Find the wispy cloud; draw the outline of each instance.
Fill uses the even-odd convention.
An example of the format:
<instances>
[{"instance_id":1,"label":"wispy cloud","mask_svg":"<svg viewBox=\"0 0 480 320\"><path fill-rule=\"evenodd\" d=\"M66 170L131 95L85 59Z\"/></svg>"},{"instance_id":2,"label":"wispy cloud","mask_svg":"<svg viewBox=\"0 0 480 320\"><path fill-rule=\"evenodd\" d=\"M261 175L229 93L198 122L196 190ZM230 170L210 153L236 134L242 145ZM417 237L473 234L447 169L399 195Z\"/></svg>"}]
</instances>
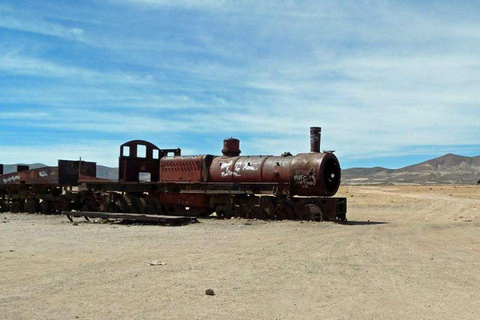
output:
<instances>
[{"instance_id":1,"label":"wispy cloud","mask_svg":"<svg viewBox=\"0 0 480 320\"><path fill-rule=\"evenodd\" d=\"M49 36L57 37L77 41L84 41L84 29L77 27L67 27L54 23L50 22L38 17L37 15L28 11L10 7L3 5L5 6L0 6L0 28L8 29L32 33Z\"/></svg>"},{"instance_id":2,"label":"wispy cloud","mask_svg":"<svg viewBox=\"0 0 480 320\"><path fill-rule=\"evenodd\" d=\"M7 75L22 75L33 76L42 78L49 77L60 79L71 78L69 79L82 80L88 82L88 84L109 83L118 83L128 85L150 85L154 83L154 79L150 74L143 77L126 73L121 71L109 71L105 72L72 66L73 65L66 66L43 59L31 57L8 54L0 55L0 71L2 71Z\"/></svg>"},{"instance_id":3,"label":"wispy cloud","mask_svg":"<svg viewBox=\"0 0 480 320\"><path fill-rule=\"evenodd\" d=\"M14 112L4 112L0 111L0 119L6 120L7 119L39 119L48 117L50 115L46 112L38 112L34 110L28 111L24 110L26 111Z\"/></svg>"}]
</instances>

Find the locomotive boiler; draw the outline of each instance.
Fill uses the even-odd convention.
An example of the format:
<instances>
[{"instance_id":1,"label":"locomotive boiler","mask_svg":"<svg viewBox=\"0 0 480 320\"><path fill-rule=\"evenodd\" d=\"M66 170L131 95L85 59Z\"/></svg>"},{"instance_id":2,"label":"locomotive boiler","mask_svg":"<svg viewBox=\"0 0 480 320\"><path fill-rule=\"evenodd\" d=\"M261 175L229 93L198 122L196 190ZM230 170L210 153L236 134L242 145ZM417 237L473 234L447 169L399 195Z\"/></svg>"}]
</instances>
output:
<instances>
[{"instance_id":1,"label":"locomotive boiler","mask_svg":"<svg viewBox=\"0 0 480 320\"><path fill-rule=\"evenodd\" d=\"M310 153L304 153L293 156L288 152L280 156L240 156L239 143L237 139L228 139L224 141L223 156L214 158L210 166L210 182L249 182L258 183L262 182L271 183L286 183L291 187L290 194L296 196L333 196L338 190L340 183L340 167L337 157L331 152L320 152L320 128L315 127L311 129L311 139L312 143Z\"/></svg>"}]
</instances>

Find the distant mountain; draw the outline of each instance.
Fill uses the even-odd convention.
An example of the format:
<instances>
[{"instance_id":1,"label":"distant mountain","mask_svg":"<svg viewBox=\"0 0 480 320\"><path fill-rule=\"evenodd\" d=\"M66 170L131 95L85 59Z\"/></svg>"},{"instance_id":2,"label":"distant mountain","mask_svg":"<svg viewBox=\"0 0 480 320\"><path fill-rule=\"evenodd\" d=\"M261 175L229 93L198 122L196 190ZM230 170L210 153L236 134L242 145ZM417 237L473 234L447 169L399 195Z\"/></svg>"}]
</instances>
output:
<instances>
[{"instance_id":1,"label":"distant mountain","mask_svg":"<svg viewBox=\"0 0 480 320\"><path fill-rule=\"evenodd\" d=\"M113 168L101 165L97 165L97 177L99 178L113 180L117 180L118 178L118 168Z\"/></svg>"},{"instance_id":2,"label":"distant mountain","mask_svg":"<svg viewBox=\"0 0 480 320\"><path fill-rule=\"evenodd\" d=\"M113 180L117 180L118 178L118 168L113 168L101 165L97 165L97 177L99 178ZM4 165L4 174L9 173L16 172L18 164L13 164L9 165ZM31 169L35 169L44 167L48 166L40 163L35 163L33 164L27 164L30 168Z\"/></svg>"},{"instance_id":3,"label":"distant mountain","mask_svg":"<svg viewBox=\"0 0 480 320\"><path fill-rule=\"evenodd\" d=\"M480 177L480 156L472 157L459 156L454 154L446 154L446 155L417 164L397 169L388 169L380 167L370 168L354 168L342 170L342 183L346 185L365 184L375 185L394 184L476 184Z\"/></svg>"}]
</instances>

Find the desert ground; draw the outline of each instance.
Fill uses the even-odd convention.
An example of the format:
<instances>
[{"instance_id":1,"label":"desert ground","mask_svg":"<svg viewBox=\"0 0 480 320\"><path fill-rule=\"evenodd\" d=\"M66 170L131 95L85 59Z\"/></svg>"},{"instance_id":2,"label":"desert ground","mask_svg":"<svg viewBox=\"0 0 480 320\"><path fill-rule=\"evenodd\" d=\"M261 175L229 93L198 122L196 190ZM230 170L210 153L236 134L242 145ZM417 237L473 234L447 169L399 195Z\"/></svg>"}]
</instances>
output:
<instances>
[{"instance_id":1,"label":"desert ground","mask_svg":"<svg viewBox=\"0 0 480 320\"><path fill-rule=\"evenodd\" d=\"M77 225L70 223L65 217L6 213L0 215L0 319L480 319L480 186L401 186L375 187L357 186L341 188L338 196L348 197L348 224L321 222L224 220L202 219L199 223L178 227L93 223L79 220ZM215 291L215 296L204 295L209 287ZM160 261L165 264L150 266L150 261Z\"/></svg>"}]
</instances>

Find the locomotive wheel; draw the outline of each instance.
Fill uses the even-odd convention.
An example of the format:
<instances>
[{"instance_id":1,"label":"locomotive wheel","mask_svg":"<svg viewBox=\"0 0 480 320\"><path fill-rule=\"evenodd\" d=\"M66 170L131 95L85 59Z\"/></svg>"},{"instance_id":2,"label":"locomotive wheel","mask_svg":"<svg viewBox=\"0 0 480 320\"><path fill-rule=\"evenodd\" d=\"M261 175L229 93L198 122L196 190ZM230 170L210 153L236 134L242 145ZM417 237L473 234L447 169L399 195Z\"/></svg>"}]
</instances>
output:
<instances>
[{"instance_id":1,"label":"locomotive wheel","mask_svg":"<svg viewBox=\"0 0 480 320\"><path fill-rule=\"evenodd\" d=\"M243 204L235 204L233 210L234 208L234 216L236 217L245 218L246 216L246 206Z\"/></svg>"},{"instance_id":2,"label":"locomotive wheel","mask_svg":"<svg viewBox=\"0 0 480 320\"><path fill-rule=\"evenodd\" d=\"M293 220L295 217L295 213L294 209L289 203L285 202L283 203L277 204L274 211L275 218L278 220Z\"/></svg>"},{"instance_id":3,"label":"locomotive wheel","mask_svg":"<svg viewBox=\"0 0 480 320\"><path fill-rule=\"evenodd\" d=\"M225 210L221 209L222 208L219 208L215 209L215 212L217 219L225 219Z\"/></svg>"},{"instance_id":4,"label":"locomotive wheel","mask_svg":"<svg viewBox=\"0 0 480 320\"><path fill-rule=\"evenodd\" d=\"M146 213L149 214L159 214L159 213L161 209L159 204L154 198L149 196L145 198L146 206Z\"/></svg>"},{"instance_id":5,"label":"locomotive wheel","mask_svg":"<svg viewBox=\"0 0 480 320\"><path fill-rule=\"evenodd\" d=\"M146 204L144 199L134 195L129 195L128 198L130 202L134 213L139 213L144 214L146 210Z\"/></svg>"},{"instance_id":6,"label":"locomotive wheel","mask_svg":"<svg viewBox=\"0 0 480 320\"><path fill-rule=\"evenodd\" d=\"M218 219L229 219L234 216L234 210L227 205L221 205L217 206L215 211Z\"/></svg>"},{"instance_id":7,"label":"locomotive wheel","mask_svg":"<svg viewBox=\"0 0 480 320\"><path fill-rule=\"evenodd\" d=\"M58 204L58 213L61 213L63 211L70 211L72 210L72 206L69 200L64 200L59 203Z\"/></svg>"},{"instance_id":8,"label":"locomotive wheel","mask_svg":"<svg viewBox=\"0 0 480 320\"><path fill-rule=\"evenodd\" d=\"M14 213L19 213L24 211L24 202L21 200L17 199L12 202L11 208L11 212Z\"/></svg>"},{"instance_id":9,"label":"locomotive wheel","mask_svg":"<svg viewBox=\"0 0 480 320\"><path fill-rule=\"evenodd\" d=\"M44 214L48 214L52 213L52 206L50 202L50 201L42 199L42 200L39 205L40 212Z\"/></svg>"},{"instance_id":10,"label":"locomotive wheel","mask_svg":"<svg viewBox=\"0 0 480 320\"><path fill-rule=\"evenodd\" d=\"M108 212L108 208L109 202L110 202L108 197L102 197L99 202L99 211L102 212Z\"/></svg>"},{"instance_id":11,"label":"locomotive wheel","mask_svg":"<svg viewBox=\"0 0 480 320\"><path fill-rule=\"evenodd\" d=\"M108 205L106 209L106 211L112 213L116 213L121 212L120 209L120 208L115 202L111 202L109 203L108 204Z\"/></svg>"},{"instance_id":12,"label":"locomotive wheel","mask_svg":"<svg viewBox=\"0 0 480 320\"><path fill-rule=\"evenodd\" d=\"M9 206L6 201L2 201L4 200L0 201L0 212L8 212L10 208L9 207Z\"/></svg>"},{"instance_id":13,"label":"locomotive wheel","mask_svg":"<svg viewBox=\"0 0 480 320\"><path fill-rule=\"evenodd\" d=\"M225 211L224 217L227 219L229 219L235 216L235 213L234 208L227 208Z\"/></svg>"},{"instance_id":14,"label":"locomotive wheel","mask_svg":"<svg viewBox=\"0 0 480 320\"><path fill-rule=\"evenodd\" d=\"M322 211L320 207L314 204L306 204L301 210L298 218L299 220L318 221L323 221L323 216Z\"/></svg>"},{"instance_id":15,"label":"locomotive wheel","mask_svg":"<svg viewBox=\"0 0 480 320\"><path fill-rule=\"evenodd\" d=\"M86 200L83 204L81 208L81 211L85 211L90 212L99 211L98 206L99 205L95 205L97 204L89 200Z\"/></svg>"},{"instance_id":16,"label":"locomotive wheel","mask_svg":"<svg viewBox=\"0 0 480 320\"><path fill-rule=\"evenodd\" d=\"M140 207L139 209L141 213L147 213L147 204L145 198L141 197L142 198L139 198Z\"/></svg>"},{"instance_id":17,"label":"locomotive wheel","mask_svg":"<svg viewBox=\"0 0 480 320\"><path fill-rule=\"evenodd\" d=\"M34 213L39 212L39 207L38 202L36 199L32 198L27 198L29 199L26 199L24 207L25 212L30 213Z\"/></svg>"},{"instance_id":18,"label":"locomotive wheel","mask_svg":"<svg viewBox=\"0 0 480 320\"><path fill-rule=\"evenodd\" d=\"M121 212L118 203L117 198L120 198L113 195L106 195L102 197L101 202L99 206L100 211L105 212Z\"/></svg>"},{"instance_id":19,"label":"locomotive wheel","mask_svg":"<svg viewBox=\"0 0 480 320\"><path fill-rule=\"evenodd\" d=\"M248 213L248 218L253 219L251 218L260 219L266 219L267 215L267 213L265 209L258 205L254 205L256 206L251 207Z\"/></svg>"},{"instance_id":20,"label":"locomotive wheel","mask_svg":"<svg viewBox=\"0 0 480 320\"><path fill-rule=\"evenodd\" d=\"M126 213L134 213L135 211L135 210L129 197L127 194L125 194L121 196L121 199L118 199L118 203L121 209L121 212Z\"/></svg>"}]
</instances>

